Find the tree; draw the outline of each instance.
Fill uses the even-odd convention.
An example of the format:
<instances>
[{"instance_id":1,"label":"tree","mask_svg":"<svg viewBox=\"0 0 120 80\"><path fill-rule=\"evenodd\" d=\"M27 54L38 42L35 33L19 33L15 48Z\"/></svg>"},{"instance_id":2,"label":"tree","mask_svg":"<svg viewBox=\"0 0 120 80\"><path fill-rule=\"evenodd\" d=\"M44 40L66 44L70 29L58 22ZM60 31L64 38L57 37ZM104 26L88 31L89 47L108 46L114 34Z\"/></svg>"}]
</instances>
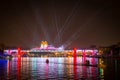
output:
<instances>
[{"instance_id":1,"label":"tree","mask_svg":"<svg viewBox=\"0 0 120 80\"><path fill-rule=\"evenodd\" d=\"M2 43L1 45L0 43L0 53L4 54L2 53L4 53L5 46L6 45Z\"/></svg>"}]
</instances>

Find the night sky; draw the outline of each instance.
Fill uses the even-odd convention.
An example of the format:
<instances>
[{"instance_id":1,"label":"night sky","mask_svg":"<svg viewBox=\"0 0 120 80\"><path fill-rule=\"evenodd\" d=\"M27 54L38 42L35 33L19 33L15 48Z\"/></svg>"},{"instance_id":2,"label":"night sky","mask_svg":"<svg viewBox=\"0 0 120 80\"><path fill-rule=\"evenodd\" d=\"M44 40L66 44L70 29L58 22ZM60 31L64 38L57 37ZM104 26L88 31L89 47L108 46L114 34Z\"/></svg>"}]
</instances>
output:
<instances>
[{"instance_id":1,"label":"night sky","mask_svg":"<svg viewBox=\"0 0 120 80\"><path fill-rule=\"evenodd\" d=\"M78 48L89 47L90 45L103 46L108 46L120 42L120 8L119 4L120 3L115 0L65 0L4 0L0 1L0 42L1 44L5 44L7 46L14 46L28 48L39 46L41 41L46 40L50 45L59 46L63 45L68 48L76 47Z\"/></svg>"}]
</instances>

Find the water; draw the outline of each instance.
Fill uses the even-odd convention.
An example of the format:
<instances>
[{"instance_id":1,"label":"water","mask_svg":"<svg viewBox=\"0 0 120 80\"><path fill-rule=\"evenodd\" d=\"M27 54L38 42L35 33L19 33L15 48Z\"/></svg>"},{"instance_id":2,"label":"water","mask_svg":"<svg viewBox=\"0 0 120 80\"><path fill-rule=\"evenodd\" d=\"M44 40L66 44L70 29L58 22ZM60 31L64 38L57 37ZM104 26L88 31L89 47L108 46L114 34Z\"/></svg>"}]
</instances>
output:
<instances>
[{"instance_id":1,"label":"water","mask_svg":"<svg viewBox=\"0 0 120 80\"><path fill-rule=\"evenodd\" d=\"M109 59L87 58L85 58L91 62L89 63L93 65L100 64L102 61L102 64L106 65L106 67L102 67L88 66L84 66L80 64L84 63L84 58L80 57L77 58L76 64L74 64L74 59L72 58L66 57L49 57L49 62L48 64L45 62L47 58L29 57L24 57L22 58L13 58L13 59L9 61L10 60L0 60L0 80L119 80L118 77L120 74L120 60L118 59Z\"/></svg>"}]
</instances>

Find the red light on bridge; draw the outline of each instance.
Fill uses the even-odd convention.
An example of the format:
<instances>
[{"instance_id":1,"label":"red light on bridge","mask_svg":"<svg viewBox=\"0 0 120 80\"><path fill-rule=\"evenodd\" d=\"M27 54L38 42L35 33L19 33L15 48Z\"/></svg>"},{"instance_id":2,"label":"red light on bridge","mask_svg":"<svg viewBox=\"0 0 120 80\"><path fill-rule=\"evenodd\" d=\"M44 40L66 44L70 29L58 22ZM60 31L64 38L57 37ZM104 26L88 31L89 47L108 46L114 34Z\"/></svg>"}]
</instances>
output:
<instances>
[{"instance_id":1,"label":"red light on bridge","mask_svg":"<svg viewBox=\"0 0 120 80\"><path fill-rule=\"evenodd\" d=\"M76 48L74 48L74 58L76 58Z\"/></svg>"},{"instance_id":2,"label":"red light on bridge","mask_svg":"<svg viewBox=\"0 0 120 80\"><path fill-rule=\"evenodd\" d=\"M76 64L77 58L76 60L77 57L76 52L76 48L74 48L74 65L76 65Z\"/></svg>"},{"instance_id":3,"label":"red light on bridge","mask_svg":"<svg viewBox=\"0 0 120 80\"><path fill-rule=\"evenodd\" d=\"M18 57L21 57L21 50L22 49L18 48Z\"/></svg>"}]
</instances>

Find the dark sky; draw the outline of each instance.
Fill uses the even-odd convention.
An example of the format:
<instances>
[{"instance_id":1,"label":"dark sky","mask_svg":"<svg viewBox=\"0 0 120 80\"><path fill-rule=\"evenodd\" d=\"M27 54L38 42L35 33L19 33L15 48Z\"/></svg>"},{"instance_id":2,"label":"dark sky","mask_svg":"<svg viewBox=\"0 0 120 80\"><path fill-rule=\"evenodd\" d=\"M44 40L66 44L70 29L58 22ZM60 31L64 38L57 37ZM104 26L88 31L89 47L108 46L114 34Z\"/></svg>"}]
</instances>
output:
<instances>
[{"instance_id":1,"label":"dark sky","mask_svg":"<svg viewBox=\"0 0 120 80\"><path fill-rule=\"evenodd\" d=\"M45 40L49 42L49 44L56 46L64 45L66 47L79 47L77 48L85 47L89 47L90 45L105 46L111 45L120 42L120 7L118 2L114 0L64 0L2 0L0 3L0 43L2 43L6 45L7 46L16 46L27 47L31 48L39 45L42 40Z\"/></svg>"}]
</instances>

